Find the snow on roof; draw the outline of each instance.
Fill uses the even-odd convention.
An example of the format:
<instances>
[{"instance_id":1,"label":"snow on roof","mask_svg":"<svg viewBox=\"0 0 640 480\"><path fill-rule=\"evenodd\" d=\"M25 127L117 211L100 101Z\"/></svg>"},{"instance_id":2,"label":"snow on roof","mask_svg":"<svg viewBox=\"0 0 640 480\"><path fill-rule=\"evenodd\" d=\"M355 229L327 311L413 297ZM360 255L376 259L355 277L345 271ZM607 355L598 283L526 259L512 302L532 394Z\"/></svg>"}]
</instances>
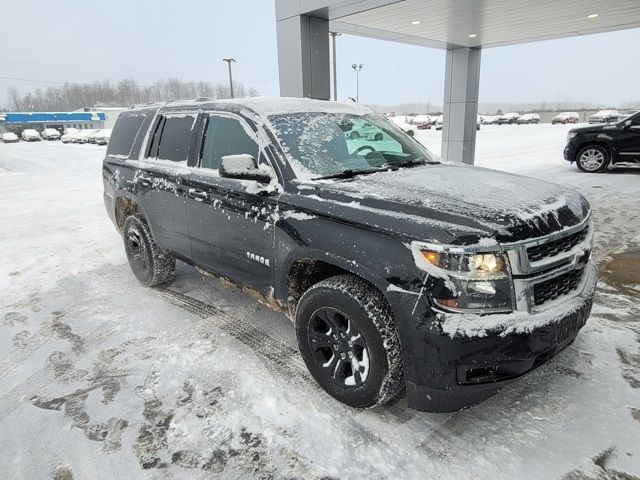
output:
<instances>
[{"instance_id":1,"label":"snow on roof","mask_svg":"<svg viewBox=\"0 0 640 480\"><path fill-rule=\"evenodd\" d=\"M286 113L305 112L347 113L363 115L371 114L372 111L360 105L353 102L339 102L320 100L305 98L281 97L252 97L250 98L244 98L217 100L216 102L242 105L253 110L257 113L268 116L269 115Z\"/></svg>"},{"instance_id":2,"label":"snow on roof","mask_svg":"<svg viewBox=\"0 0 640 480\"><path fill-rule=\"evenodd\" d=\"M201 106L206 108L217 104L244 107L253 111L262 116L300 112L313 112L344 113L360 115L374 114L371 110L353 102L337 102L304 98L282 97L252 97L248 98L218 99L203 99L163 102L134 105L128 111L135 111L153 107L168 107L173 108Z\"/></svg>"}]
</instances>

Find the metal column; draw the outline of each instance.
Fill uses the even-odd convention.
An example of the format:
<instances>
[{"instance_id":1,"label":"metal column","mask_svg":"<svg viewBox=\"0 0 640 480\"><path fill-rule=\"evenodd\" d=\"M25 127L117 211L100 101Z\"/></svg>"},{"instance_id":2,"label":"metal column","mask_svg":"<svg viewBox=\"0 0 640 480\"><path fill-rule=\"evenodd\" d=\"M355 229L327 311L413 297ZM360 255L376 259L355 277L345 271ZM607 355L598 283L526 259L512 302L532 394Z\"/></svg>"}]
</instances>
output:
<instances>
[{"instance_id":1,"label":"metal column","mask_svg":"<svg viewBox=\"0 0 640 480\"><path fill-rule=\"evenodd\" d=\"M443 159L470 164L474 163L479 84L481 53L481 48L456 48L447 50L446 58L444 102L443 107L444 118L441 155Z\"/></svg>"},{"instance_id":2,"label":"metal column","mask_svg":"<svg viewBox=\"0 0 640 480\"><path fill-rule=\"evenodd\" d=\"M277 23L277 39L280 92L281 96L296 97L306 97L326 100L330 100L330 66L329 43L329 21L304 15L293 14L289 16L278 14Z\"/></svg>"}]
</instances>

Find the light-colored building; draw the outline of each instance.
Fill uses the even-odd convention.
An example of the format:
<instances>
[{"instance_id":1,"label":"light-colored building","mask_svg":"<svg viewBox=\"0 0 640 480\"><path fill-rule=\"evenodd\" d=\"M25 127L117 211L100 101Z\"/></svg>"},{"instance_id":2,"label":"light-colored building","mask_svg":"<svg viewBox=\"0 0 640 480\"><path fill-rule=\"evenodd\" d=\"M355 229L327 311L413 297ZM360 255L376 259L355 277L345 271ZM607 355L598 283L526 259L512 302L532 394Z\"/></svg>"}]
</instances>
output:
<instances>
[{"instance_id":1,"label":"light-colored building","mask_svg":"<svg viewBox=\"0 0 640 480\"><path fill-rule=\"evenodd\" d=\"M86 110L71 112L8 112L0 114L0 131L10 131L18 133L25 129L30 128L41 132L46 128L53 128L62 132L67 128L86 129L99 129L105 128L106 116L104 112L98 111L87 111Z\"/></svg>"}]
</instances>

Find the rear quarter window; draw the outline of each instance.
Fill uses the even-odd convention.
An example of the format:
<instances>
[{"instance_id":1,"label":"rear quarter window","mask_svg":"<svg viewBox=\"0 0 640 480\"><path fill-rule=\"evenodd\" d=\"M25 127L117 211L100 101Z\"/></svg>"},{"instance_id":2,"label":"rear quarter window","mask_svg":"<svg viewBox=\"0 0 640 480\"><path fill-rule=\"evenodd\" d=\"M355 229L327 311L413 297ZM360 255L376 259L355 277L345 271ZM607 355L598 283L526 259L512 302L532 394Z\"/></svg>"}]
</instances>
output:
<instances>
[{"instance_id":1,"label":"rear quarter window","mask_svg":"<svg viewBox=\"0 0 640 480\"><path fill-rule=\"evenodd\" d=\"M107 155L122 156L129 156L134 141L144 119L144 116L132 116L130 117L121 117L117 120L110 138L107 150Z\"/></svg>"},{"instance_id":2,"label":"rear quarter window","mask_svg":"<svg viewBox=\"0 0 640 480\"><path fill-rule=\"evenodd\" d=\"M196 115L182 115L166 115L163 126L158 147L157 158L161 160L166 160L186 164L188 159L191 142Z\"/></svg>"}]
</instances>

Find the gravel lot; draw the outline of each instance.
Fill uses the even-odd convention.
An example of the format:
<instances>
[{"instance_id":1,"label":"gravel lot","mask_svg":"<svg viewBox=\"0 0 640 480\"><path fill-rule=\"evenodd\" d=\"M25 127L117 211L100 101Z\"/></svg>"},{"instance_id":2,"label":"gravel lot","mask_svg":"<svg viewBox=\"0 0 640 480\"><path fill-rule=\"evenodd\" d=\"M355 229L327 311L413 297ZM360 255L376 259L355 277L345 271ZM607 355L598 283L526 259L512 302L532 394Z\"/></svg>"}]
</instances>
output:
<instances>
[{"instance_id":1,"label":"gravel lot","mask_svg":"<svg viewBox=\"0 0 640 480\"><path fill-rule=\"evenodd\" d=\"M640 478L640 214L640 170L620 169L606 174L584 175L561 158L567 127L544 125L486 126L478 134L477 165L538 177L580 190L593 205L596 226L595 257L602 273L592 317L574 343L556 358L477 407L453 414L429 414L408 410L403 399L381 409L358 411L339 404L315 386L298 354L290 320L180 263L176 280L166 288L147 289L139 285L129 270L121 239L104 212L100 167L105 148L52 142L0 144L0 220L2 224L0 268L0 453L0 471L6 479L221 478L538 478ZM438 154L441 132L419 131L415 136Z\"/></svg>"}]
</instances>

